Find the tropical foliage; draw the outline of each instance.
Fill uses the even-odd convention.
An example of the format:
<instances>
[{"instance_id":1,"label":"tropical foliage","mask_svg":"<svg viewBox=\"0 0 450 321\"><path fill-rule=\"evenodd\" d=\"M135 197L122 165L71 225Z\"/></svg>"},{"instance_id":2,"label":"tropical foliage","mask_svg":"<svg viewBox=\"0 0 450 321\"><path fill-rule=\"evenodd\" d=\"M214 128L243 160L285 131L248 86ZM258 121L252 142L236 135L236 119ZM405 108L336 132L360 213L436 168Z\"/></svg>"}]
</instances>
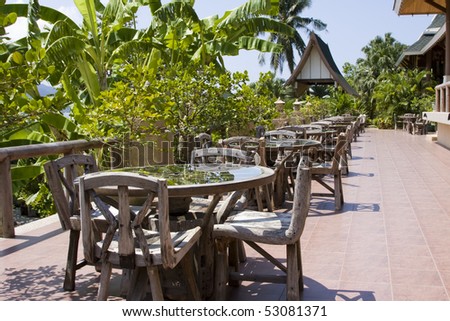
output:
<instances>
[{"instance_id":1,"label":"tropical foliage","mask_svg":"<svg viewBox=\"0 0 450 321\"><path fill-rule=\"evenodd\" d=\"M396 65L398 59L406 47L394 39L389 32L382 37L378 36L362 49L365 57L358 59L356 65L351 65L348 63L344 65L344 72L349 83L357 90L360 95L358 105L361 106L360 110L366 113L373 122L377 125L384 128L393 128L395 115L401 115L405 113L419 113L430 109L435 83L432 82L425 71L413 70L404 70Z\"/></svg>"},{"instance_id":2,"label":"tropical foliage","mask_svg":"<svg viewBox=\"0 0 450 321\"><path fill-rule=\"evenodd\" d=\"M282 47L281 51L271 53L270 61L270 65L274 70L275 72L279 70L281 74L286 63L291 73L293 72L296 65L296 55L301 57L306 47L306 45L300 33L301 30L309 34L311 31L322 31L326 29L326 24L320 20L309 17L301 17L300 15L303 10L311 6L311 0L281 0L279 4L279 9L278 14L273 18L290 26L295 30L294 35L290 35L279 33L271 33L268 40L278 44ZM263 53L260 57L260 62L265 63L265 56Z\"/></svg>"}]
</instances>

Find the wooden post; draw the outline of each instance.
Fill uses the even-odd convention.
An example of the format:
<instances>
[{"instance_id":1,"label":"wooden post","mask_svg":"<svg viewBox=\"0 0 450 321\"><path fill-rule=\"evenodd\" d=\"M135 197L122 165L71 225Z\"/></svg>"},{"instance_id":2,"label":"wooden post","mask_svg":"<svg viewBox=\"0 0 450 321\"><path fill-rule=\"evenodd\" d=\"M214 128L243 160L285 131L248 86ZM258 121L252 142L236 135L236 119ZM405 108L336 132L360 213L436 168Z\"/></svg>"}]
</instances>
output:
<instances>
[{"instance_id":1,"label":"wooden post","mask_svg":"<svg viewBox=\"0 0 450 321\"><path fill-rule=\"evenodd\" d=\"M450 35L450 0L446 0L446 13L445 11L446 17L446 27L445 25L446 30L445 45L445 71L444 82L446 82L450 80L446 78L450 76L450 37L447 35Z\"/></svg>"},{"instance_id":2,"label":"wooden post","mask_svg":"<svg viewBox=\"0 0 450 321\"><path fill-rule=\"evenodd\" d=\"M15 237L14 225L13 208L12 181L10 169L10 158L6 158L0 161L0 205L0 237L11 238Z\"/></svg>"}]
</instances>

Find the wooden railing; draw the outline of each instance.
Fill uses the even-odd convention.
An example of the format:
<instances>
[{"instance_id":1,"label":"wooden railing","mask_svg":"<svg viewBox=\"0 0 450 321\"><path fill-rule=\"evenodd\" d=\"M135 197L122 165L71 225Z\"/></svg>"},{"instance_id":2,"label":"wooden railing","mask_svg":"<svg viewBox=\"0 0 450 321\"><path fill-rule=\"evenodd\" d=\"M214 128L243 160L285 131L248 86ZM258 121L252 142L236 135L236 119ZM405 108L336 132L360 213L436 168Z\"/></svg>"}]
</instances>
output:
<instances>
[{"instance_id":1,"label":"wooden railing","mask_svg":"<svg viewBox=\"0 0 450 321\"><path fill-rule=\"evenodd\" d=\"M40 156L44 156L65 154L65 155L96 148L101 148L105 143L97 140L93 141L78 140L77 141L57 142L53 143L19 146L0 148L0 237L11 238L15 237L14 227L13 206L12 177L11 179L11 161Z\"/></svg>"},{"instance_id":2,"label":"wooden railing","mask_svg":"<svg viewBox=\"0 0 450 321\"><path fill-rule=\"evenodd\" d=\"M450 112L450 82L445 82L435 87L436 94L434 111L437 112Z\"/></svg>"}]
</instances>

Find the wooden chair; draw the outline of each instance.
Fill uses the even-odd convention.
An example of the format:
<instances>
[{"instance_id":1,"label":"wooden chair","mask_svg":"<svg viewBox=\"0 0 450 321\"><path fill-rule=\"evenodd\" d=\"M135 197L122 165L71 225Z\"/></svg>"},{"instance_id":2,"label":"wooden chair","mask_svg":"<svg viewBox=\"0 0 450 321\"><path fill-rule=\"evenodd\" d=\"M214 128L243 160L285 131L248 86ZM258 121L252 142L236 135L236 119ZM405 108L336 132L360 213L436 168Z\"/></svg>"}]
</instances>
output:
<instances>
[{"instance_id":1,"label":"wooden chair","mask_svg":"<svg viewBox=\"0 0 450 321\"><path fill-rule=\"evenodd\" d=\"M259 164L259 154L256 153L250 154L242 150L234 148L212 147L206 148L196 149L192 151L191 156L191 164L215 165L224 164Z\"/></svg>"},{"instance_id":2,"label":"wooden chair","mask_svg":"<svg viewBox=\"0 0 450 321\"><path fill-rule=\"evenodd\" d=\"M321 120L313 122L312 121L311 125L317 125L321 126L322 129L329 129L329 126L333 124L332 123L331 121L324 120Z\"/></svg>"},{"instance_id":3,"label":"wooden chair","mask_svg":"<svg viewBox=\"0 0 450 321\"><path fill-rule=\"evenodd\" d=\"M97 300L106 300L108 296L109 284L113 267L125 270L132 270L136 276L142 270L146 270L153 300L164 300L159 272L159 268L173 269L180 263L182 265L188 287L194 299L201 299L193 269L192 250L199 239L202 231L199 226L182 231L170 232L169 225L169 201L167 184L166 180L140 175L136 173L118 172L98 172L79 177L79 188L83 246L86 259L91 264L101 263L101 274ZM90 212L92 202L97 205L108 224L108 229L103 239L98 242L94 236L94 227ZM96 193L104 187L117 186L117 216L112 214L108 206ZM129 192L133 189L142 189L147 196L145 201L136 215L132 213L129 200ZM158 231L147 230L142 226L152 212L152 203L157 198ZM137 285L136 278L132 279L129 295Z\"/></svg>"},{"instance_id":4,"label":"wooden chair","mask_svg":"<svg viewBox=\"0 0 450 321\"><path fill-rule=\"evenodd\" d=\"M48 185L53 197L59 219L63 230L69 230L69 242L65 275L63 286L64 290L72 292L75 288L75 283L76 271L87 264L86 260L77 261L78 246L81 228L79 208L78 193L73 184L73 180L83 174L90 173L98 171L97 165L95 159L92 155L72 154L47 162L44 166ZM97 228L100 228L101 222L99 222L99 213L91 210L91 214L96 220Z\"/></svg>"},{"instance_id":5,"label":"wooden chair","mask_svg":"<svg viewBox=\"0 0 450 321\"><path fill-rule=\"evenodd\" d=\"M291 125L287 126L280 127L276 130L286 130L291 131L296 133L296 138L301 139L305 139L307 138L306 133L306 129L304 126L298 125Z\"/></svg>"},{"instance_id":6,"label":"wooden chair","mask_svg":"<svg viewBox=\"0 0 450 321\"><path fill-rule=\"evenodd\" d=\"M265 149L264 145L265 141L264 138L259 138L248 136L233 136L219 141L219 145L225 148L241 149L249 158L245 163L250 164L266 166L265 153ZM251 199L255 199L259 210L263 211L262 210L266 207L271 211L273 208L272 199L273 198L269 196L273 194L269 186L264 186L262 194L261 196L260 188L256 188L252 191L250 191L250 195L244 195ZM263 198L266 202L266 206L263 205Z\"/></svg>"},{"instance_id":7,"label":"wooden chair","mask_svg":"<svg viewBox=\"0 0 450 321\"><path fill-rule=\"evenodd\" d=\"M427 132L427 127L428 123L427 119L419 117L421 116L419 115L418 114L417 119L414 124L414 129L413 133L417 135L425 135Z\"/></svg>"},{"instance_id":8,"label":"wooden chair","mask_svg":"<svg viewBox=\"0 0 450 321\"><path fill-rule=\"evenodd\" d=\"M195 149L212 147L212 138L210 134L206 133L200 133L194 137Z\"/></svg>"},{"instance_id":9,"label":"wooden chair","mask_svg":"<svg viewBox=\"0 0 450 321\"><path fill-rule=\"evenodd\" d=\"M409 113L405 113L403 116L403 130L405 130L409 133L412 133L413 131L413 123L414 123L416 118L415 114Z\"/></svg>"},{"instance_id":10,"label":"wooden chair","mask_svg":"<svg viewBox=\"0 0 450 321\"><path fill-rule=\"evenodd\" d=\"M360 134L365 132L366 120L367 116L364 114L360 114L359 117L360 118L360 122L358 130L359 134Z\"/></svg>"},{"instance_id":11,"label":"wooden chair","mask_svg":"<svg viewBox=\"0 0 450 321\"><path fill-rule=\"evenodd\" d=\"M264 137L269 141L280 141L288 139L296 139L297 135L296 132L288 130L273 130L265 132Z\"/></svg>"},{"instance_id":12,"label":"wooden chair","mask_svg":"<svg viewBox=\"0 0 450 321\"><path fill-rule=\"evenodd\" d=\"M344 202L343 190L342 185L341 168L340 168L346 149L347 139L345 134L341 133L338 137L337 143L335 147L334 152L331 163L326 162L319 164L313 164L310 168L313 180L317 181L323 187L328 190L328 193L313 192L312 195L317 196L334 197L335 205L335 210L341 210ZM333 182L333 186L327 183L324 178L332 176Z\"/></svg>"},{"instance_id":13,"label":"wooden chair","mask_svg":"<svg viewBox=\"0 0 450 321\"><path fill-rule=\"evenodd\" d=\"M218 145L218 147L231 148L240 149L249 152L254 152L259 153L260 143L260 139L255 137L249 136L233 136L223 139L219 140Z\"/></svg>"},{"instance_id":14,"label":"wooden chair","mask_svg":"<svg viewBox=\"0 0 450 321\"><path fill-rule=\"evenodd\" d=\"M300 293L303 289L303 278L301 256L300 237L303 231L309 209L311 189L311 178L309 169L299 167L295 185L295 193L292 213L286 213L244 210L233 214L229 218L218 217L221 223L214 225L213 236L216 242L215 295L215 300L226 300L226 284L238 280L247 280L263 282L286 283L287 300L300 300ZM231 262L234 269L230 268L228 250L230 243L237 240L245 242L261 254L282 271L285 275L267 275L256 273L247 274L236 272L238 262ZM263 249L263 244L278 245L286 245L286 255L287 265L283 265L280 261Z\"/></svg>"}]
</instances>

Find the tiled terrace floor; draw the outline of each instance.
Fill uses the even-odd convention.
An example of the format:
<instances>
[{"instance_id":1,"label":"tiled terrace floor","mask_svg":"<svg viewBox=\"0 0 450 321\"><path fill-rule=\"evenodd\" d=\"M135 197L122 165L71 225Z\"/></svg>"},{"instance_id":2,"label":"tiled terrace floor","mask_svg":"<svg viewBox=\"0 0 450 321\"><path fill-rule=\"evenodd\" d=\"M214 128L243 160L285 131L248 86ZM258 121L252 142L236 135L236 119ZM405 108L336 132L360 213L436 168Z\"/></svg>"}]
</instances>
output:
<instances>
[{"instance_id":1,"label":"tiled terrace floor","mask_svg":"<svg viewBox=\"0 0 450 321\"><path fill-rule=\"evenodd\" d=\"M302 238L302 249L305 287L303 300L377 300L387 301L420 300L450 300L450 151L433 142L427 136L414 136L401 131L387 131L368 129L352 144L353 158L350 162L350 174L344 178L345 207L341 212L335 212L333 202L328 199L313 198L309 215ZM51 218L16 228L16 239L0 239L0 300L91 300L95 298L98 275L90 266L78 271L77 290L73 292L63 292L61 288L68 236L67 232L61 232L57 219ZM260 284L245 282L238 288L230 288L230 300L285 300L284 285ZM248 260L244 268L251 269L261 260L252 250L247 249ZM273 247L270 252L284 256L284 249ZM269 264L264 263L264 268L273 269ZM313 184L313 190L320 188Z\"/></svg>"}]
</instances>

